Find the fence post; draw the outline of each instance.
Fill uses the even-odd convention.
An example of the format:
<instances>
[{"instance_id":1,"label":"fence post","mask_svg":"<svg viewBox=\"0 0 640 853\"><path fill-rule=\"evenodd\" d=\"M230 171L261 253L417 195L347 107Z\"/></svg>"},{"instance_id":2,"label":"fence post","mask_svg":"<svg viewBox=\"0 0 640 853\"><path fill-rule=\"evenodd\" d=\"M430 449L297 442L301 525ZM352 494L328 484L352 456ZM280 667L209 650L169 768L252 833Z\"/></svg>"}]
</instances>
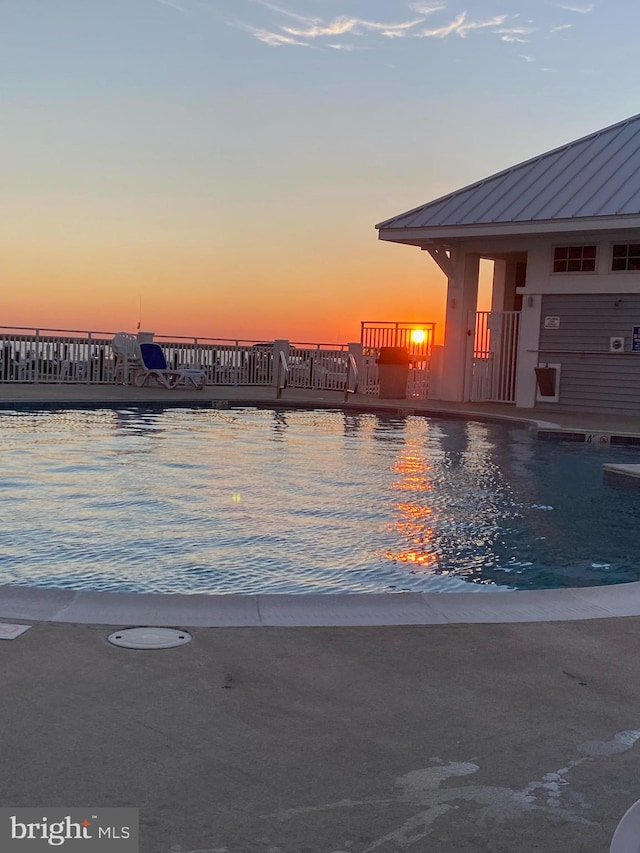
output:
<instances>
[{"instance_id":1,"label":"fence post","mask_svg":"<svg viewBox=\"0 0 640 853\"><path fill-rule=\"evenodd\" d=\"M40 348L40 330L36 328L34 342L35 346L33 368L33 379L36 384L39 382L40 374L40 363L41 359Z\"/></svg>"},{"instance_id":2,"label":"fence post","mask_svg":"<svg viewBox=\"0 0 640 853\"><path fill-rule=\"evenodd\" d=\"M85 366L85 383L90 384L93 380L93 343L92 332L87 332L87 354Z\"/></svg>"}]
</instances>

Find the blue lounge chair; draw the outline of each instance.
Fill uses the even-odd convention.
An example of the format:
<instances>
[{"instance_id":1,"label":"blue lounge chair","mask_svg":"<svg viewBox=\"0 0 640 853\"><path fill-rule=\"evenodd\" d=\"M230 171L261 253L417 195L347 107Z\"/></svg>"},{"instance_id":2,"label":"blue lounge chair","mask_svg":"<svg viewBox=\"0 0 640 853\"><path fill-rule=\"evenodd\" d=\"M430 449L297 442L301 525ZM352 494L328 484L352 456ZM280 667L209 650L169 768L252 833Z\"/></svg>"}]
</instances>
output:
<instances>
[{"instance_id":1,"label":"blue lounge chair","mask_svg":"<svg viewBox=\"0 0 640 853\"><path fill-rule=\"evenodd\" d=\"M183 367L173 370L169 369L163 350L157 343L141 343L139 346L141 365L136 371L135 382L136 386L140 387L151 384L157 384L168 389L173 389L179 385L192 386L201 391L205 384L205 373L201 368Z\"/></svg>"}]
</instances>

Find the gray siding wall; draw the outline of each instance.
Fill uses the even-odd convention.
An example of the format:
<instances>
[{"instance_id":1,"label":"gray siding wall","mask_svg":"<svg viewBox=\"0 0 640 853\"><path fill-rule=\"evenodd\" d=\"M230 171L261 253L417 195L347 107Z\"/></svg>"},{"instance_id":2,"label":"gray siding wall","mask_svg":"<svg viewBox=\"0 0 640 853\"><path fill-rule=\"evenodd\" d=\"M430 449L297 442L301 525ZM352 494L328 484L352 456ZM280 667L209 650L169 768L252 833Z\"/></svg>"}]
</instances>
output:
<instances>
[{"instance_id":1,"label":"gray siding wall","mask_svg":"<svg viewBox=\"0 0 640 853\"><path fill-rule=\"evenodd\" d=\"M560 394L559 403L540 403L536 405L562 410L575 410L640 415L640 352L631 352L632 327L640 324L640 294L567 294L547 295L543 296L539 362L561 363ZM613 335L625 338L624 353L609 353L610 339ZM543 328L546 316L559 316L561 326L555 330Z\"/></svg>"}]
</instances>

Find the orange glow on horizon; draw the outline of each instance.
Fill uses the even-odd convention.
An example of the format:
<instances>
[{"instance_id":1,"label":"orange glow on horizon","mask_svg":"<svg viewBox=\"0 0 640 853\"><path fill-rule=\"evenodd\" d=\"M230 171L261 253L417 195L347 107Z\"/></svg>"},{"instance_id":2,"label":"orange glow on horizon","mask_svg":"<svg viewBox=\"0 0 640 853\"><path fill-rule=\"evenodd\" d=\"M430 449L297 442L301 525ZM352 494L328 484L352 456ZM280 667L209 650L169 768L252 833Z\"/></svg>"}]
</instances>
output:
<instances>
[{"instance_id":1,"label":"orange glow on horizon","mask_svg":"<svg viewBox=\"0 0 640 853\"><path fill-rule=\"evenodd\" d=\"M166 223L128 217L122 221L113 213L86 215L86 211L48 209L44 204L39 214L15 218L10 224L3 249L3 292L0 304L0 326L101 331L136 331L137 325L160 336L180 336L252 341L282 338L297 342L345 344L360 341L360 321L371 316L418 323L426 318L436 323L436 339L442 338L446 288L444 276L424 254L405 246L377 243L366 223L341 223L346 233L336 232L328 242L318 241L314 229L319 223L307 222L305 233L284 238L263 226L248 239L247 224L241 223L222 238L203 230L201 223L190 232L187 223L171 222L171 232Z\"/></svg>"}]
</instances>

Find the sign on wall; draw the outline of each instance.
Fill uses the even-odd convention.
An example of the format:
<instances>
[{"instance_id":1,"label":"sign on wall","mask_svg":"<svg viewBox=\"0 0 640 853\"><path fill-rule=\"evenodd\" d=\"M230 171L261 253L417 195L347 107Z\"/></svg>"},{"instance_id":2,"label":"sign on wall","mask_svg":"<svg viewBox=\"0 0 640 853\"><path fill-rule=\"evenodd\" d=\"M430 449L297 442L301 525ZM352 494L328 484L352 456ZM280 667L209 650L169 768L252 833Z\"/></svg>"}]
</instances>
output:
<instances>
[{"instance_id":1,"label":"sign on wall","mask_svg":"<svg viewBox=\"0 0 640 853\"><path fill-rule=\"evenodd\" d=\"M632 351L636 352L640 352L640 326L633 326L632 331Z\"/></svg>"},{"instance_id":2,"label":"sign on wall","mask_svg":"<svg viewBox=\"0 0 640 853\"><path fill-rule=\"evenodd\" d=\"M560 316L545 316L544 321L544 329L560 329Z\"/></svg>"}]
</instances>

